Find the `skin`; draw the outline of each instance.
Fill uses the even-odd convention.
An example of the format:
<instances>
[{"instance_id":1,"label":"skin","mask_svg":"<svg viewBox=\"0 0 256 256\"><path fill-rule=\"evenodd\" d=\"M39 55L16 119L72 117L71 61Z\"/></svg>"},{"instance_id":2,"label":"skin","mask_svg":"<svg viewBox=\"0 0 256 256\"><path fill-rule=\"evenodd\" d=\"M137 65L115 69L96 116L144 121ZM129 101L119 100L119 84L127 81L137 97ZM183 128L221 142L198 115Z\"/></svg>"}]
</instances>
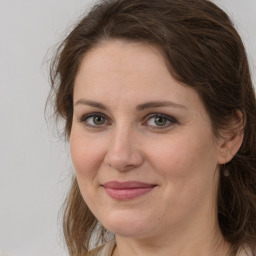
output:
<instances>
[{"instance_id":1,"label":"skin","mask_svg":"<svg viewBox=\"0 0 256 256\"><path fill-rule=\"evenodd\" d=\"M235 136L230 139L214 137L209 117L199 96L195 90L179 83L171 76L165 64L164 59L157 47L118 40L113 40L104 43L86 53L82 61L75 81L74 92L74 113L70 140L71 154L78 182L83 198L95 216L107 229L116 235L117 246L114 255L126 256L131 255L198 255L225 255L230 245L224 241L218 225L216 203L219 175L219 164L229 161L239 145L239 141L234 141ZM150 192L131 200L115 200L108 195L102 185L106 182L113 181L139 181L157 185ZM151 102L168 102L172 103L167 106L153 106L137 110L139 105ZM154 117L150 115L156 113L165 114L170 119Z\"/></svg>"}]
</instances>

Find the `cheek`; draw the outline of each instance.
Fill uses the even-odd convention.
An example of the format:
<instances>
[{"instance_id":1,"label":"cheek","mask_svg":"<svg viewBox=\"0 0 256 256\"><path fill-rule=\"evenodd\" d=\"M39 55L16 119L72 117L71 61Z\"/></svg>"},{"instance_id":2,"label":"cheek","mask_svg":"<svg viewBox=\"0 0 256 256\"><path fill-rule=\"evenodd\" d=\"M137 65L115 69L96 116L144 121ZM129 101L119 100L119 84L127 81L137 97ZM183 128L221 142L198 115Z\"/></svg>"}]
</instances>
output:
<instances>
[{"instance_id":1,"label":"cheek","mask_svg":"<svg viewBox=\"0 0 256 256\"><path fill-rule=\"evenodd\" d=\"M102 141L98 141L94 139L93 143L92 144L89 136L86 137L73 135L71 133L70 142L70 147L71 155L76 174L77 174L78 179L81 177L85 177L93 179L93 178L97 173L97 171L100 167L104 158L104 150Z\"/></svg>"},{"instance_id":2,"label":"cheek","mask_svg":"<svg viewBox=\"0 0 256 256\"><path fill-rule=\"evenodd\" d=\"M95 206L101 204L101 203L95 195L95 191L98 187L99 182L97 177L100 171L101 165L104 158L104 155L102 147L102 143L98 142L94 139L94 143L91 143L90 136L76 136L76 134L71 134L70 141L70 148L72 160L79 188L83 198L90 209L93 210Z\"/></svg>"},{"instance_id":3,"label":"cheek","mask_svg":"<svg viewBox=\"0 0 256 256\"><path fill-rule=\"evenodd\" d=\"M156 144L150 155L151 160L151 164L156 172L163 178L161 179L164 190L162 197L166 199L169 203L170 201L171 209L176 208L177 219L184 214L188 213L197 208L201 207L200 205L204 203L209 204L213 202L215 196L217 183L217 176L215 175L216 167L216 162L214 148L213 144L205 137L201 137L201 139L193 137L192 139L186 136L177 137L170 140L170 143L161 143L161 146ZM170 206L166 206L169 212Z\"/></svg>"},{"instance_id":4,"label":"cheek","mask_svg":"<svg viewBox=\"0 0 256 256\"><path fill-rule=\"evenodd\" d=\"M171 137L157 143L156 142L154 147L150 147L151 149L148 159L154 167L154 168L160 172L165 176L171 176L172 178L183 179L190 178L191 176L195 176L207 175L215 170L217 161L216 160L216 151L215 153L213 142L210 141L208 134L203 135L203 133L194 133L193 136L188 136L187 134L183 134Z\"/></svg>"}]
</instances>

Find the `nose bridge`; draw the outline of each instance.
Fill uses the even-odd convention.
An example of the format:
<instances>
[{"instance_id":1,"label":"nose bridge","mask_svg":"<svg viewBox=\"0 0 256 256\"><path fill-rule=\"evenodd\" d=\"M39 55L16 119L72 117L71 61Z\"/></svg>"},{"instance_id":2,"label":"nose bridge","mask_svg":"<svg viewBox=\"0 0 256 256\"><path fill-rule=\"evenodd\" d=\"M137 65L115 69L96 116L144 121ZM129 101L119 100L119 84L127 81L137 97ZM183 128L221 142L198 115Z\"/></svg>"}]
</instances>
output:
<instances>
[{"instance_id":1,"label":"nose bridge","mask_svg":"<svg viewBox=\"0 0 256 256\"><path fill-rule=\"evenodd\" d=\"M111 139L111 145L113 148L118 147L116 148L121 147L128 143L128 140L129 134L131 139L131 133L132 133L131 129L124 125L118 125L120 126L116 126L114 130L113 128ZM128 146L127 144L126 146Z\"/></svg>"},{"instance_id":2,"label":"nose bridge","mask_svg":"<svg viewBox=\"0 0 256 256\"><path fill-rule=\"evenodd\" d=\"M126 125L119 125L114 128L111 132L111 137L106 155L106 163L113 168L120 171L123 170L128 170L132 168L138 167L143 162L143 158L141 153L136 142L137 134L135 129Z\"/></svg>"}]
</instances>

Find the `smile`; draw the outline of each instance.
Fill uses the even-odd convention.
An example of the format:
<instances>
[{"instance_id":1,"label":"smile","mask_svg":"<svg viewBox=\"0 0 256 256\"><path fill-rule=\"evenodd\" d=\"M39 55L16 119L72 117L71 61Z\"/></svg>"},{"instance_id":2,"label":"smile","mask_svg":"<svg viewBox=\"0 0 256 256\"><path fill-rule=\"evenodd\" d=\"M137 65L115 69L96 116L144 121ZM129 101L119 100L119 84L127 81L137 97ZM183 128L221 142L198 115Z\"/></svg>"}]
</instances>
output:
<instances>
[{"instance_id":1,"label":"smile","mask_svg":"<svg viewBox=\"0 0 256 256\"><path fill-rule=\"evenodd\" d=\"M103 186L107 194L112 198L118 200L129 200L134 199L147 193L151 191L157 185L139 182L134 181L124 182L111 181L104 184Z\"/></svg>"}]
</instances>

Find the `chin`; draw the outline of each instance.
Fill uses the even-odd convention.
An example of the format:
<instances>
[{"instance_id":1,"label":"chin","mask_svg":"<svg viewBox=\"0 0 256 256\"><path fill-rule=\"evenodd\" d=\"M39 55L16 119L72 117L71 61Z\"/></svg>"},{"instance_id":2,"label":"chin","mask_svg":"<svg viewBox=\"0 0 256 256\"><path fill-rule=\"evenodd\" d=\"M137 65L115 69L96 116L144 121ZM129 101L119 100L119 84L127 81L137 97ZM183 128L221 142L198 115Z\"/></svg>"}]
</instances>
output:
<instances>
[{"instance_id":1,"label":"chin","mask_svg":"<svg viewBox=\"0 0 256 256\"><path fill-rule=\"evenodd\" d=\"M136 237L136 238L145 236L153 230L153 223L145 218L139 215L141 214L136 214L136 216L123 212L118 213L120 214L112 214L103 220L102 223L107 230L116 235L122 236L125 237ZM151 223L151 225L148 224Z\"/></svg>"}]
</instances>

